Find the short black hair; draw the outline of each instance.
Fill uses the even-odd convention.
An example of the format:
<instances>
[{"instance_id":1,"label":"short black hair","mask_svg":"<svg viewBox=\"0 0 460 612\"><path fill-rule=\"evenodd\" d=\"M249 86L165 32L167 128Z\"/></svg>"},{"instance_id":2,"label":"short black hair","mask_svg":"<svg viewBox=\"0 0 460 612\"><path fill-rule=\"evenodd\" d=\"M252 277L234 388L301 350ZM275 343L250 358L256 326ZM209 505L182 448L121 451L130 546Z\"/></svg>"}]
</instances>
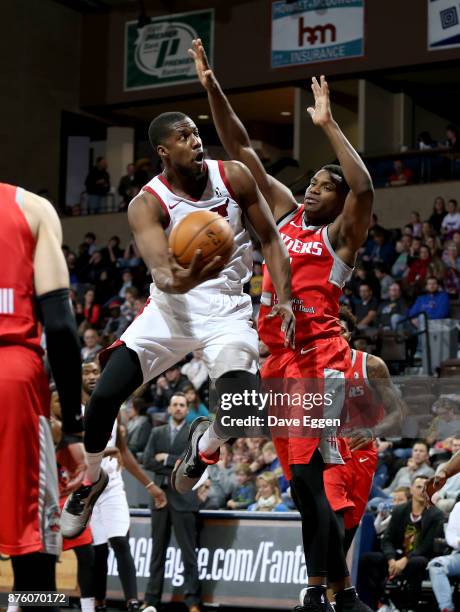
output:
<instances>
[{"instance_id":1,"label":"short black hair","mask_svg":"<svg viewBox=\"0 0 460 612\"><path fill-rule=\"evenodd\" d=\"M412 447L413 449L415 445L423 445L425 446L427 451L429 451L429 445L426 440L422 439L416 439L413 444Z\"/></svg>"},{"instance_id":2,"label":"short black hair","mask_svg":"<svg viewBox=\"0 0 460 612\"><path fill-rule=\"evenodd\" d=\"M355 331L357 320L356 316L355 316L348 306L342 305L339 311L339 319L343 321L347 324L348 330L351 334Z\"/></svg>"},{"instance_id":3,"label":"short black hair","mask_svg":"<svg viewBox=\"0 0 460 612\"><path fill-rule=\"evenodd\" d=\"M340 165L334 164L327 164L320 169L322 170L326 170L332 175L336 175L341 180L334 181L338 186L341 192L345 194L351 190L346 180L342 169Z\"/></svg>"},{"instance_id":4,"label":"short black hair","mask_svg":"<svg viewBox=\"0 0 460 612\"><path fill-rule=\"evenodd\" d=\"M150 144L155 151L156 147L161 144L171 131L171 126L176 123L189 117L181 112L175 111L173 112L166 112L161 114L154 118L150 124L148 132Z\"/></svg>"}]
</instances>

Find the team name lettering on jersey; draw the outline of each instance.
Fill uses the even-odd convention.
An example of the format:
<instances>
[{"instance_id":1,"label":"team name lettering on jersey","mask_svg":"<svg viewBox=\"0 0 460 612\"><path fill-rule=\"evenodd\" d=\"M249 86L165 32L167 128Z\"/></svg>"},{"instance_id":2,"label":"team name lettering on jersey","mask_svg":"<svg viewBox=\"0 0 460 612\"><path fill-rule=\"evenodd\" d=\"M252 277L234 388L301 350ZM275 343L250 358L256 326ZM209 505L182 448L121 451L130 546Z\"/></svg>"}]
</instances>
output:
<instances>
[{"instance_id":1,"label":"team name lettering on jersey","mask_svg":"<svg viewBox=\"0 0 460 612\"><path fill-rule=\"evenodd\" d=\"M310 254L320 256L323 250L323 246L321 242L314 241L312 242L303 242L298 239L294 239L281 232L280 231L280 235L288 250L299 254Z\"/></svg>"}]
</instances>

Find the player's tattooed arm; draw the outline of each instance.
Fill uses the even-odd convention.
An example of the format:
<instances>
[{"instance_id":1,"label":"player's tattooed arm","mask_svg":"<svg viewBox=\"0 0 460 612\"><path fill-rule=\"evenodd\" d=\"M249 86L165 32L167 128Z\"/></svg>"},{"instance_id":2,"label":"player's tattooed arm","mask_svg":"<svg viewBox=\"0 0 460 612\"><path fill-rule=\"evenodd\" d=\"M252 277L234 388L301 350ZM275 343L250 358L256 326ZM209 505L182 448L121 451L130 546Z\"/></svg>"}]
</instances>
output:
<instances>
[{"instance_id":1,"label":"player's tattooed arm","mask_svg":"<svg viewBox=\"0 0 460 612\"><path fill-rule=\"evenodd\" d=\"M235 194L239 204L258 236L261 243L262 252L276 291L278 302L268 316L272 318L278 316L282 318L281 328L285 336L285 346L295 347L295 319L291 305L291 272L289 256L285 246L276 227L268 206L253 177L245 165L235 161L224 162L225 172Z\"/></svg>"},{"instance_id":2,"label":"player's tattooed arm","mask_svg":"<svg viewBox=\"0 0 460 612\"><path fill-rule=\"evenodd\" d=\"M146 192L140 192L131 202L128 209L128 219L138 248L151 273L157 288L167 293L176 294L183 294L205 281L217 276L223 266L221 257L216 257L204 267L201 265L202 255L200 251L196 251L189 268L184 268L180 266L170 252L167 238L164 229L168 222L165 212L156 197Z\"/></svg>"},{"instance_id":3,"label":"player's tattooed arm","mask_svg":"<svg viewBox=\"0 0 460 612\"><path fill-rule=\"evenodd\" d=\"M343 211L329 227L329 237L332 245L340 257L349 265L353 266L355 261L356 253L366 238L371 218L374 194L372 180L366 167L360 156L346 137L333 117L330 102L329 89L325 77L321 75L319 84L314 76L311 85L315 100L315 106L307 109L314 124L322 128L326 135L338 159L350 190L346 198Z\"/></svg>"},{"instance_id":4,"label":"player's tattooed arm","mask_svg":"<svg viewBox=\"0 0 460 612\"><path fill-rule=\"evenodd\" d=\"M407 409L404 402L400 397L397 390L393 384L387 367L383 360L378 357L369 354L367 358L367 370L369 382L375 393L375 402L382 403L384 407L385 412L384 416L378 424L371 429L366 429L359 428L352 431L349 437L349 442L350 450L355 451L367 446L370 440L383 436L397 436L400 432L401 425L404 417L407 413ZM368 409L372 409L371 405Z\"/></svg>"},{"instance_id":5,"label":"player's tattooed arm","mask_svg":"<svg viewBox=\"0 0 460 612\"><path fill-rule=\"evenodd\" d=\"M279 181L267 173L259 157L253 147L246 129L229 102L209 64L201 39L194 39L192 43L192 47L189 51L190 56L194 59L196 71L199 79L207 94L215 126L221 142L230 158L246 164L253 176L260 190L266 199L275 220L280 218L297 207L297 203L290 190Z\"/></svg>"},{"instance_id":6,"label":"player's tattooed arm","mask_svg":"<svg viewBox=\"0 0 460 612\"><path fill-rule=\"evenodd\" d=\"M374 355L368 355L367 364L368 379L377 396L377 399L384 405L385 415L379 424L374 428L374 434L376 437L385 436L399 435L403 420L407 414L407 406L401 397L392 381L388 368L382 359Z\"/></svg>"}]
</instances>

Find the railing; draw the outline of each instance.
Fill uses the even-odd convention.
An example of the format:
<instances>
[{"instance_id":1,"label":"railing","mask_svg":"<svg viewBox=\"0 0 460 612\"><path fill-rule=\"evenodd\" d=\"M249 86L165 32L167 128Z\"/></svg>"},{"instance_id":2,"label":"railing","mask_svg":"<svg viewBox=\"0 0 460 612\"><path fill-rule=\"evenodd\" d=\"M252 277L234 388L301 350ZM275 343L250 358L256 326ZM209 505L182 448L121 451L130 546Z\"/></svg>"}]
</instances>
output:
<instances>
[{"instance_id":1,"label":"railing","mask_svg":"<svg viewBox=\"0 0 460 612\"><path fill-rule=\"evenodd\" d=\"M443 180L447 181L460 179L460 153L452 153L447 150L432 149L428 150L411 150L398 153L373 156L364 156L365 163L372 177L375 187L385 187L390 176L394 173L393 164L394 160L401 160L405 166L413 172L412 184L420 184ZM302 193L306 188L313 174L313 169L302 173L292 182L288 186L294 194Z\"/></svg>"},{"instance_id":2,"label":"railing","mask_svg":"<svg viewBox=\"0 0 460 612\"><path fill-rule=\"evenodd\" d=\"M94 214L98 214L120 212L122 209L123 201L118 202L116 194L110 192L104 196L100 196L98 200L97 206L92 205L89 197L86 191L81 192L79 201L76 205L66 207L66 214L70 216L85 216Z\"/></svg>"},{"instance_id":3,"label":"railing","mask_svg":"<svg viewBox=\"0 0 460 612\"><path fill-rule=\"evenodd\" d=\"M423 321L423 330L418 331L412 333L412 336L417 336L425 335L427 364L428 375L433 375L432 367L431 346L429 332L428 316L425 312L421 312L416 316L406 317L400 320L396 323L396 327L404 324L412 320L412 319L422 317Z\"/></svg>"}]
</instances>

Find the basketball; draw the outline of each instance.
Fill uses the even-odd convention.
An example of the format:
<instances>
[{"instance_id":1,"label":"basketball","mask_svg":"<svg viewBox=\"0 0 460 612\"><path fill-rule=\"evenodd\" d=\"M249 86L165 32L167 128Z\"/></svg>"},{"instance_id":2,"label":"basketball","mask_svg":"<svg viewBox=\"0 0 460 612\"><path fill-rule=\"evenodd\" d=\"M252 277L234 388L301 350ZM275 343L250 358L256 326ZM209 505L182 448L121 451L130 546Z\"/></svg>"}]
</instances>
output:
<instances>
[{"instance_id":1,"label":"basketball","mask_svg":"<svg viewBox=\"0 0 460 612\"><path fill-rule=\"evenodd\" d=\"M190 263L196 250L201 249L203 256L202 265L208 264L216 255L221 256L225 262L229 260L234 244L234 234L228 222L222 217L214 212L204 210L190 213L174 226L169 238L169 244L175 257L180 265L187 267Z\"/></svg>"}]
</instances>

